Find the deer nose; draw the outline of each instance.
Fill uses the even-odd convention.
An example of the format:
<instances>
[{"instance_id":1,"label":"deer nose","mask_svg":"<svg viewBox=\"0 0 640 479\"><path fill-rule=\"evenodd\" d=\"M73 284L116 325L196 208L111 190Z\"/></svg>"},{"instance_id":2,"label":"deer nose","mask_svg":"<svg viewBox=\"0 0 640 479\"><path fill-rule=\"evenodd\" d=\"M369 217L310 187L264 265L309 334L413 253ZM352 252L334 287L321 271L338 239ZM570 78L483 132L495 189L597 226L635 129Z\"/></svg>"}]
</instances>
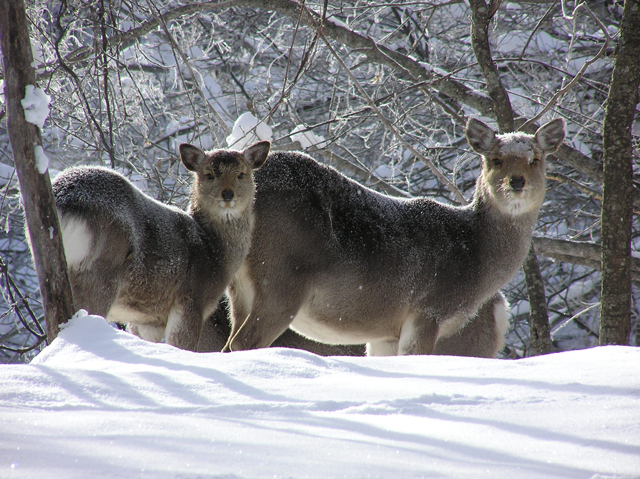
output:
<instances>
[{"instance_id":1,"label":"deer nose","mask_svg":"<svg viewBox=\"0 0 640 479\"><path fill-rule=\"evenodd\" d=\"M525 185L525 178L520 176L514 176L516 177L511 177L510 182L509 181L511 188L515 191L522 191Z\"/></svg>"},{"instance_id":2,"label":"deer nose","mask_svg":"<svg viewBox=\"0 0 640 479\"><path fill-rule=\"evenodd\" d=\"M234 193L233 191L229 189L224 189L221 194L224 201L230 202L234 197Z\"/></svg>"}]
</instances>

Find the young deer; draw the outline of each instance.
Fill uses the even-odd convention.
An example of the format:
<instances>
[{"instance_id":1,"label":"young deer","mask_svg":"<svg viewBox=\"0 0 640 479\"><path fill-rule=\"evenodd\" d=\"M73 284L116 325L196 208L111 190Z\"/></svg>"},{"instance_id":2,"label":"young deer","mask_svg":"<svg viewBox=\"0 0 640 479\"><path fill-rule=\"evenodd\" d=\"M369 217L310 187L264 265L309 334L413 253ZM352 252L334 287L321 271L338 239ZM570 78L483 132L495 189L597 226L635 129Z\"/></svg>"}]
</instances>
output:
<instances>
[{"instance_id":1,"label":"young deer","mask_svg":"<svg viewBox=\"0 0 640 479\"><path fill-rule=\"evenodd\" d=\"M256 173L256 223L250 252L229 288L233 320L232 331L225 351L267 347L289 327L320 342L339 344L367 343L368 355L431 354L438 338L452 337L484 304L481 317L500 311L501 296L492 299L519 269L529 249L532 233L545 193L545 157L559 147L564 138L564 122L558 118L541 127L535 134L513 133L498 135L483 123L472 118L465 129L469 145L484 158L472 203L463 207L453 207L424 198L405 200L380 195L301 153L273 152L266 166ZM479 345L476 350L493 349Z\"/></svg>"},{"instance_id":2,"label":"young deer","mask_svg":"<svg viewBox=\"0 0 640 479\"><path fill-rule=\"evenodd\" d=\"M63 242L68 265L75 306L106 317L109 321L127 323L131 332L145 339L157 342L165 335L167 343L185 349L196 350L204 319L214 311L225 289L245 258L249 249L254 220L253 215L254 188L253 171L266 161L270 147L270 142L259 142L240 152L229 150L206 152L187 144L180 145L180 157L185 168L193 173L194 179L188 212L161 203L144 194L120 174L105 168L84 166L69 168L56 177L53 187L61 223Z\"/></svg>"}]
</instances>

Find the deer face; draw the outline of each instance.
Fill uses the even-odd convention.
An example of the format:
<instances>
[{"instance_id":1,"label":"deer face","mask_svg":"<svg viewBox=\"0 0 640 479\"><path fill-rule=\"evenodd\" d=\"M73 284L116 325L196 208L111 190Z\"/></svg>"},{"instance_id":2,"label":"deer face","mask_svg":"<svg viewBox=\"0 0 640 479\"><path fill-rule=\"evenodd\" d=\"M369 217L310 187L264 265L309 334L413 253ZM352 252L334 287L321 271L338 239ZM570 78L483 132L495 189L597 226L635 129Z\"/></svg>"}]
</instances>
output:
<instances>
[{"instance_id":1,"label":"deer face","mask_svg":"<svg viewBox=\"0 0 640 479\"><path fill-rule=\"evenodd\" d=\"M232 150L216 150L209 152L205 152L191 145L184 144L180 145L180 153L183 164L189 170L195 173L195 179L192 196L192 201L198 208L203 209L227 219L240 217L248 207L252 204L254 196L253 170L259 168L266 160L270 147L270 142L263 141L255 144L241 152Z\"/></svg>"},{"instance_id":2,"label":"deer face","mask_svg":"<svg viewBox=\"0 0 640 479\"><path fill-rule=\"evenodd\" d=\"M541 206L545 195L545 153L527 138L518 138L523 135L512 134L502 136L488 154L483 156L483 176L491 197L499 209L514 216L536 210Z\"/></svg>"},{"instance_id":3,"label":"deer face","mask_svg":"<svg viewBox=\"0 0 640 479\"><path fill-rule=\"evenodd\" d=\"M515 216L538 210L544 200L546 184L545 179L545 160L547 155L555 151L564 140L564 122L560 119L552 121L541 127L534 136L519 132L498 135L483 123L471 118L467 125L466 134L470 147L483 156L482 182L487 191L490 200L501 212Z\"/></svg>"}]
</instances>

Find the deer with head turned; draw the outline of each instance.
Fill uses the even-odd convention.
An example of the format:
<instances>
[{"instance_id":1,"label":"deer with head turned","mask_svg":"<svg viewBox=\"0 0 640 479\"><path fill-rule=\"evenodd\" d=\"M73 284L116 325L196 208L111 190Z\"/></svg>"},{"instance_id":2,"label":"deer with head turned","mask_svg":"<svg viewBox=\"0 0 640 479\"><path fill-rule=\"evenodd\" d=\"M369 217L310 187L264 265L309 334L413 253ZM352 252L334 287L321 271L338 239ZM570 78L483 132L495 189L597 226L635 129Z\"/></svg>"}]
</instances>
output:
<instances>
[{"instance_id":1,"label":"deer with head turned","mask_svg":"<svg viewBox=\"0 0 640 479\"><path fill-rule=\"evenodd\" d=\"M126 323L131 332L147 340L158 342L164 337L167 343L183 349L196 350L204 319L214 311L227 286L245 258L249 249L254 221L253 212L254 192L253 172L266 161L270 147L270 142L258 142L242 151L220 150L205 152L194 146L186 144L179 145L182 164L194 175L188 212L161 203L144 194L123 176L113 170L89 166L72 167L63 171L52 183L61 224L63 243L67 260L75 306L114 322Z\"/></svg>"},{"instance_id":2,"label":"deer with head turned","mask_svg":"<svg viewBox=\"0 0 640 479\"><path fill-rule=\"evenodd\" d=\"M512 278L526 257L539 210L545 195L545 158L560 146L565 136L563 119L553 120L538 129L534 135L519 133L498 134L479 120L471 119L466 126L467 143L482 157L482 168L471 204L458 208L425 198L397 199L374 192L300 152L272 152L266 165L256 173L256 223L250 252L229 287L233 326L225 351L267 347L289 327L313 340L335 344L367 344L368 355L428 354L457 349L446 342L470 320L493 318L492 331L499 332L500 316L506 315L506 303L498 290ZM494 341L489 345L473 344L480 355L488 355L502 340ZM492 341L488 334L476 341Z\"/></svg>"}]
</instances>

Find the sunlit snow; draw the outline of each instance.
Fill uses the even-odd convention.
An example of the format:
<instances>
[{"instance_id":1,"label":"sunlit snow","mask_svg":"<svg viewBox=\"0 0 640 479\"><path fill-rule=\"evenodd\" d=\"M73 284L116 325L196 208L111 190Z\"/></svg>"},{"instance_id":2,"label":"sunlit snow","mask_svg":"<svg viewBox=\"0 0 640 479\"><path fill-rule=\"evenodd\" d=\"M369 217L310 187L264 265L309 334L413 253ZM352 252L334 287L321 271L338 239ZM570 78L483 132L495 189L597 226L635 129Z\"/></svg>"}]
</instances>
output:
<instances>
[{"instance_id":1,"label":"sunlit snow","mask_svg":"<svg viewBox=\"0 0 640 479\"><path fill-rule=\"evenodd\" d=\"M33 85L27 85L25 89L25 97L21 101L24 110L26 122L34 124L40 128L43 128L45 122L50 112L49 104L52 99L42 89L34 87Z\"/></svg>"},{"instance_id":2,"label":"sunlit snow","mask_svg":"<svg viewBox=\"0 0 640 479\"><path fill-rule=\"evenodd\" d=\"M323 148L327 146L327 142L323 136L317 135L312 131L303 125L298 125L292 130L290 139L293 141L297 141L301 144L301 148L307 149L312 147Z\"/></svg>"},{"instance_id":3,"label":"sunlit snow","mask_svg":"<svg viewBox=\"0 0 640 479\"><path fill-rule=\"evenodd\" d=\"M49 164L49 159L45 153L43 147L39 145L34 145L34 154L35 158L36 166L40 174L44 174L48 170Z\"/></svg>"},{"instance_id":4,"label":"sunlit snow","mask_svg":"<svg viewBox=\"0 0 640 479\"><path fill-rule=\"evenodd\" d=\"M265 123L260 121L254 116L249 111L239 116L235 122L231 134L225 139L230 149L241 150L254 143L261 140L272 141L272 130L270 126Z\"/></svg>"},{"instance_id":5,"label":"sunlit snow","mask_svg":"<svg viewBox=\"0 0 640 479\"><path fill-rule=\"evenodd\" d=\"M513 361L431 356L367 358L323 358L301 350L271 349L232 353L194 353L144 341L109 326L101 317L75 317L58 338L29 364L0 366L0 477L15 478L369 478L632 478L640 475L640 349L628 347L598 348Z\"/></svg>"}]
</instances>

